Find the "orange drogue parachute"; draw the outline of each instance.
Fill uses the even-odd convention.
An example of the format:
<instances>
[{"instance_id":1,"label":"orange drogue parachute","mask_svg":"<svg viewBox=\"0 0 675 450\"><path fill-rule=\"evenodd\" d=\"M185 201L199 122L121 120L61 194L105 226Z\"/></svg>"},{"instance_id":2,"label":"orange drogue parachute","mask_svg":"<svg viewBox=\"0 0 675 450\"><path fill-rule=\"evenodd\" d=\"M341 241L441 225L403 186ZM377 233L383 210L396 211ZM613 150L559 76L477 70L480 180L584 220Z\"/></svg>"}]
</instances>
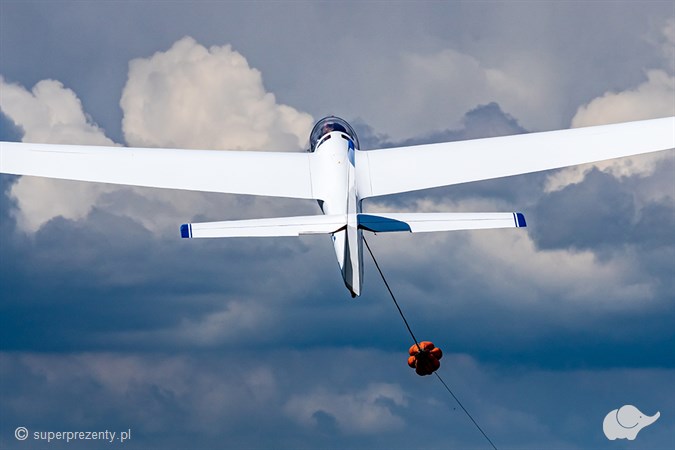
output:
<instances>
[{"instance_id":1,"label":"orange drogue parachute","mask_svg":"<svg viewBox=\"0 0 675 450\"><path fill-rule=\"evenodd\" d=\"M433 343L429 341L423 341L418 344L415 344L410 347L409 352L408 365L412 368L414 368L416 373L421 376L430 375L440 367L440 360L442 357L442 352L440 348L435 347Z\"/></svg>"}]
</instances>

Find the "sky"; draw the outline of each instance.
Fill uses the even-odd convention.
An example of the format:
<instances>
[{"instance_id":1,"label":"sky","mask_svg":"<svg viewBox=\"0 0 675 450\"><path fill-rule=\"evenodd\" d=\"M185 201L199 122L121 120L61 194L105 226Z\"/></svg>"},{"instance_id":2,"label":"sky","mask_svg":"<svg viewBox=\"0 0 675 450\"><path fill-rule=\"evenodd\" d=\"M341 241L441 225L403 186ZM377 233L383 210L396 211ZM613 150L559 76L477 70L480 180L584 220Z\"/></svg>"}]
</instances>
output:
<instances>
[{"instance_id":1,"label":"sky","mask_svg":"<svg viewBox=\"0 0 675 450\"><path fill-rule=\"evenodd\" d=\"M319 206L310 201L137 188L0 175L0 448L275 448L490 448L486 441L434 377L417 377L406 363L410 337L367 256L362 297L352 301L342 284L329 237L202 240L180 240L180 223L315 214ZM159 2L0 1L0 139L8 141L233 150L304 151L313 122L332 113L353 123L364 149L515 134L675 115L675 6L672 1L518 2ZM499 449L675 449L675 153L671 150L653 155L366 200L365 211L523 211L528 229L366 236L417 336L444 350L440 374ZM605 414L626 404L662 417L632 441L607 441L601 428ZM132 431L126 443L35 441L33 431ZM16 427L26 427L31 434L26 442L15 439Z\"/></svg>"}]
</instances>

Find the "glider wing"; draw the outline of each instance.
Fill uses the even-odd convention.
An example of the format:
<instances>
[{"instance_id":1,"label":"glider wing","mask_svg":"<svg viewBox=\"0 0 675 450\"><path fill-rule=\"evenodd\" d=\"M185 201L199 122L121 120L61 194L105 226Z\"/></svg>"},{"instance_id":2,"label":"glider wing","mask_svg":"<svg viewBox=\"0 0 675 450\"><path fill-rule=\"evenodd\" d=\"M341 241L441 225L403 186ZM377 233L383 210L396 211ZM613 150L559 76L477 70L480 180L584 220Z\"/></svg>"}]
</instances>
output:
<instances>
[{"instance_id":1,"label":"glider wing","mask_svg":"<svg viewBox=\"0 0 675 450\"><path fill-rule=\"evenodd\" d=\"M364 198L502 177L558 168L609 159L675 148L675 117L520 135L356 152L356 174L360 197Z\"/></svg>"},{"instance_id":2,"label":"glider wing","mask_svg":"<svg viewBox=\"0 0 675 450\"><path fill-rule=\"evenodd\" d=\"M190 150L39 144L0 142L0 172L9 174L37 176L83 181L212 192L313 199L308 153Z\"/></svg>"}]
</instances>

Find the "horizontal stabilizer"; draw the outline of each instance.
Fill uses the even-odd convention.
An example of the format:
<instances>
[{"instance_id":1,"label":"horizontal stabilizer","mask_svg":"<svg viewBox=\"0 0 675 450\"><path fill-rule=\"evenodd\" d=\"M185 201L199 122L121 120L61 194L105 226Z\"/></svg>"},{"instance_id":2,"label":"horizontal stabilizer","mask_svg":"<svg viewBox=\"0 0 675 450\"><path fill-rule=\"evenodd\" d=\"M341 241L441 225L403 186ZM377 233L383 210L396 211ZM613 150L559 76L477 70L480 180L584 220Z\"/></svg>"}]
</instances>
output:
<instances>
[{"instance_id":1,"label":"horizontal stabilizer","mask_svg":"<svg viewBox=\"0 0 675 450\"><path fill-rule=\"evenodd\" d=\"M297 236L307 234L328 234L336 232L346 227L347 220L345 215L314 215L312 216L304 216L243 220L185 224L181 226L181 238L249 237Z\"/></svg>"},{"instance_id":2,"label":"horizontal stabilizer","mask_svg":"<svg viewBox=\"0 0 675 450\"><path fill-rule=\"evenodd\" d=\"M372 214L358 214L358 220L359 228L375 232L392 232L397 231L424 232L502 228L527 227L523 213L514 212L512 213L394 213Z\"/></svg>"}]
</instances>

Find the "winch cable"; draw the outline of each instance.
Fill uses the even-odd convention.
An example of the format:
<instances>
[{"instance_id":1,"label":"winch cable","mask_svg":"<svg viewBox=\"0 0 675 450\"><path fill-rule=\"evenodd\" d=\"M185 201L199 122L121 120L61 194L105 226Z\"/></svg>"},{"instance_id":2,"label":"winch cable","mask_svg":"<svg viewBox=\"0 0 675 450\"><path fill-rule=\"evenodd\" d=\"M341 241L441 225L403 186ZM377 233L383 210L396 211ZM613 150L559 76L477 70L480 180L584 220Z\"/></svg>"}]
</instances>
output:
<instances>
[{"instance_id":1,"label":"winch cable","mask_svg":"<svg viewBox=\"0 0 675 450\"><path fill-rule=\"evenodd\" d=\"M419 351L421 351L418 341L413 332L388 283L365 237L362 238L370 255L393 301L408 331ZM494 450L498 450L495 445L460 401L447 384L437 372L434 372L434 374L468 417L480 432L490 444Z\"/></svg>"},{"instance_id":2,"label":"winch cable","mask_svg":"<svg viewBox=\"0 0 675 450\"><path fill-rule=\"evenodd\" d=\"M377 261L374 256L372 251L364 236L363 240L380 275L400 315L403 320L406 327L419 351L421 351L418 342L419 342L416 338L399 305Z\"/></svg>"}]
</instances>

